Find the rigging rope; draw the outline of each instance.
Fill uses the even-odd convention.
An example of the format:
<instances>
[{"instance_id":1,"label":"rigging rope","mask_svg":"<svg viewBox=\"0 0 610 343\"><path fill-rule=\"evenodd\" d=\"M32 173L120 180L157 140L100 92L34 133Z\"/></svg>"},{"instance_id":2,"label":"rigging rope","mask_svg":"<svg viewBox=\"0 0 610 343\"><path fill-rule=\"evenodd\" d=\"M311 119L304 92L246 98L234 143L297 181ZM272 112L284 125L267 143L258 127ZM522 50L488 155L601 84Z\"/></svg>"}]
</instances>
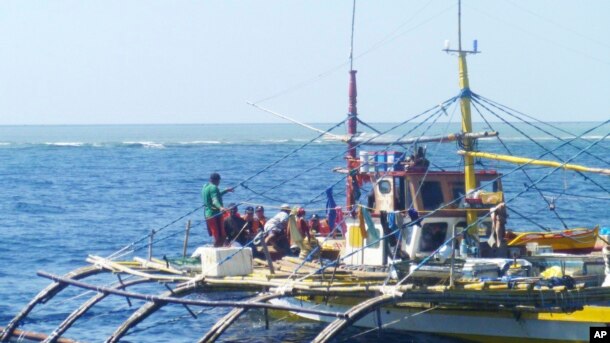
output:
<instances>
[{"instance_id":1,"label":"rigging rope","mask_svg":"<svg viewBox=\"0 0 610 343\"><path fill-rule=\"evenodd\" d=\"M479 109L475 101L472 105L487 125L491 128L491 124ZM568 229L568 225L555 209L553 207L552 211L558 219L562 224L565 229ZM539 189L536 185L534 188L538 193L543 200L547 203L548 208L551 208L551 204L546 198L543 193ZM510 149L501 138L500 136L496 136L498 140L508 153L508 154L513 155L512 151ZM533 180L525 169L520 169L529 181L532 184ZM543 225L536 225L542 227L542 226Z\"/></svg>"},{"instance_id":2,"label":"rigging rope","mask_svg":"<svg viewBox=\"0 0 610 343\"><path fill-rule=\"evenodd\" d=\"M484 108L490 113L501 120L512 128L521 133L522 135L541 148L546 151L550 151L537 141L526 134L521 130L511 123L490 109L484 104L476 98L476 95L474 95L473 100ZM610 190L607 189L598 183L594 180L590 178L580 171L575 171L580 175L594 184L601 189L610 194ZM563 159L555 153L551 153L551 155L558 159L561 162L563 162ZM570 141L562 141L565 143L570 144Z\"/></svg>"},{"instance_id":3,"label":"rigging rope","mask_svg":"<svg viewBox=\"0 0 610 343\"><path fill-rule=\"evenodd\" d=\"M419 13L434 1L430 0L429 2L416 11L414 13L407 21L400 25L395 29L379 41L375 43L370 47L354 57L355 61L366 55L374 51L388 43L405 34L414 31L424 25L448 11L454 8L455 4L447 7L429 17L420 23L402 32L399 32L402 28L416 18L420 18ZM305 87L331 75L338 71L343 69L346 65L350 65L350 58L312 77L288 87L282 90L253 102L255 104L259 104L295 91Z\"/></svg>"},{"instance_id":4,"label":"rigging rope","mask_svg":"<svg viewBox=\"0 0 610 343\"><path fill-rule=\"evenodd\" d=\"M426 170L422 178L417 190L415 194L411 199L411 204L409 204L409 208L413 208L413 201L418 198L419 194L428 175L430 170L430 168L426 168ZM454 108L445 128L442 135L446 135L452 120L457 108L457 106ZM442 143L442 141L438 141L437 144L435 148L435 152L437 152L440 147ZM440 113L439 116L435 119L434 124L440 117ZM444 107L441 112L446 114ZM427 131L431 126L431 125L425 130ZM413 144L413 145L417 144L417 142Z\"/></svg>"},{"instance_id":5,"label":"rigging rope","mask_svg":"<svg viewBox=\"0 0 610 343\"><path fill-rule=\"evenodd\" d=\"M398 141L405 137L417 129L421 126L432 117L438 114L442 110L443 106L449 105L454 102L459 98L456 96L430 109L395 126L385 131L381 132L378 136L374 136L367 140L354 146L358 147L367 143L371 141L377 137L381 136L397 128L426 113L432 111L435 107L439 107L439 109L424 120L395 140ZM311 203L315 201L320 197L325 195L325 190L324 190L311 200L307 204ZM333 186L343 181L347 178L348 173L333 184ZM379 151L386 151L395 144L390 144L385 147L387 148ZM349 150L345 150L346 153ZM333 157L333 159L337 157Z\"/></svg>"},{"instance_id":6,"label":"rigging rope","mask_svg":"<svg viewBox=\"0 0 610 343\"><path fill-rule=\"evenodd\" d=\"M345 122L341 121L312 139L291 151L252 175L241 181L239 185L251 191L259 196L263 196L264 193L260 194L245 185L246 182L261 174L272 167L278 164L292 155L308 146L326 134L330 132L344 123ZM147 239L151 234L147 234L131 243L116 251L107 257L109 259L115 259L120 254L125 255L124 251ZM176 219L164 226L156 230L154 230L155 234L165 229L188 216L203 208L205 205L201 205ZM130 251L133 252L139 250L139 249ZM178 234L182 232L177 232L174 234ZM251 197L248 201L252 199Z\"/></svg>"},{"instance_id":7,"label":"rigging rope","mask_svg":"<svg viewBox=\"0 0 610 343\"><path fill-rule=\"evenodd\" d=\"M329 263L306 275L298 280L304 280L308 277L313 275L329 267L333 266L339 262L367 248L377 244L381 241L390 237L398 233L402 228L399 228L360 248L336 260ZM489 212L445 242L429 256L422 261L414 270L401 281L402 282L414 272L426 263L445 245L468 230L471 226L479 224L484 219L492 213ZM438 212L462 200L466 195L462 195L421 217L416 221L406 225L409 226L419 222L424 219L434 215ZM527 162L516 167L503 175L500 175L484 184L482 184L473 190L479 190L491 185L498 180L508 176L525 167L532 162ZM580 135L571 139L574 140L606 124L610 121L609 120L584 132ZM537 158L542 158L551 152L559 149L570 142L564 142L550 151L542 154ZM596 145L610 135L609 133L585 149L586 151ZM535 182L536 184L542 181L553 173L562 167L557 167L545 176ZM530 189L527 188L509 200L507 203L512 201ZM578 156L582 151L574 157Z\"/></svg>"},{"instance_id":8,"label":"rigging rope","mask_svg":"<svg viewBox=\"0 0 610 343\"><path fill-rule=\"evenodd\" d=\"M431 259L442 247L461 235L473 226L479 224L487 217L491 215L491 211L487 213L471 224L466 227L459 233L449 239L442 244L419 264L394 286L396 288L415 272ZM556 167L545 175L535 181L534 184L538 184L551 175L562 168L562 166L568 163L580 155L585 151L593 147L605 139L610 136L610 132L587 147L571 157L560 166ZM531 186L528 186L522 191L515 195L505 202L505 205L513 201L523 194L528 191ZM541 158L547 154L568 144L568 142L566 142L550 151L546 152L538 158ZM581 136L605 124L610 121L609 120L593 128L582 134ZM523 165L514 169L510 172L497 178L504 177L520 169Z\"/></svg>"},{"instance_id":9,"label":"rigging rope","mask_svg":"<svg viewBox=\"0 0 610 343\"><path fill-rule=\"evenodd\" d=\"M497 104L483 97L473 93L473 96L480 100L485 102L491 106L528 125L560 141L564 141L564 139L536 125L532 123L527 121L513 113L512 113L501 107L502 105ZM586 153L586 154L602 162L607 165L610 165L610 163L599 157L589 152ZM557 129L574 136L574 134L544 122L539 122L549 125L553 128ZM569 145L579 150L583 148L573 144ZM521 113L520 114L530 119L534 118ZM520 112L511 109L511 111L518 113ZM590 142L584 141L588 144Z\"/></svg>"},{"instance_id":10,"label":"rigging rope","mask_svg":"<svg viewBox=\"0 0 610 343\"><path fill-rule=\"evenodd\" d=\"M356 148L360 146L365 145L381 135L384 135L426 114L430 112L436 108L441 107L446 104L449 104L455 101L458 97L456 96L419 114L404 121L384 131L380 134L372 137L364 141L353 146L352 148ZM286 179L272 187L262 192L264 194L268 192L276 189L308 172L317 168L323 165L328 162L332 161L339 157L343 157L349 150L349 148L340 153L318 164L308 168L288 179ZM423 124L438 112L435 112L413 128L403 135L397 140L399 140L403 138L410 133ZM393 145L388 145L385 150L389 149ZM344 179L348 176L347 175L341 178ZM314 199L320 196L321 195L317 195Z\"/></svg>"}]
</instances>

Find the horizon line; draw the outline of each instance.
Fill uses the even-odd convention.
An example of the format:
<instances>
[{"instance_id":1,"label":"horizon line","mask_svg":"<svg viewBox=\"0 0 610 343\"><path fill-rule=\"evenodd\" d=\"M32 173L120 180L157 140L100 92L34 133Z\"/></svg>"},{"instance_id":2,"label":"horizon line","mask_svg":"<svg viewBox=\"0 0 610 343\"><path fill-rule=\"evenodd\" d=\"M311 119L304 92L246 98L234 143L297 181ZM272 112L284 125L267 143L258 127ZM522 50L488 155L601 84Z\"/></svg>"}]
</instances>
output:
<instances>
[{"instance_id":1,"label":"horizon line","mask_svg":"<svg viewBox=\"0 0 610 343\"><path fill-rule=\"evenodd\" d=\"M293 125L298 126L297 124L284 122L213 122L209 123L64 123L60 124L54 123L40 124L42 123L28 124L0 124L0 127L12 127L35 126L139 126L137 125L146 126L146 125L153 126L161 126L170 125L179 126L202 125L267 125L272 124ZM575 120L573 121L548 121L543 123L599 123L603 120ZM382 121L378 122L368 122L371 124L393 124L400 123L400 121ZM307 122L307 124L338 124L335 122ZM507 121L510 123L521 123L525 121ZM489 121L493 123L505 123L502 121ZM473 123L486 123L483 121L473 121ZM420 123L419 121L415 121L412 123ZM445 124L448 122L441 122L440 124ZM453 122L456 124L461 124L458 122Z\"/></svg>"}]
</instances>

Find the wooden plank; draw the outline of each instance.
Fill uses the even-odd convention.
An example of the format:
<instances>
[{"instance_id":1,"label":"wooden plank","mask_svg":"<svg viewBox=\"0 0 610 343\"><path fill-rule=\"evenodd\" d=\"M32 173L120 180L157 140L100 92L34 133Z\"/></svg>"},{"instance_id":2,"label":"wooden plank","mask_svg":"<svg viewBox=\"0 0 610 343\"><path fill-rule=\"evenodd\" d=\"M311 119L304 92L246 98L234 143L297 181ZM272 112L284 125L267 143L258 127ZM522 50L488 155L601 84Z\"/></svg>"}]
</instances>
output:
<instances>
[{"instance_id":1,"label":"wooden plank","mask_svg":"<svg viewBox=\"0 0 610 343\"><path fill-rule=\"evenodd\" d=\"M187 281L191 280L192 278L184 276L172 276L160 275L142 272L132 268L127 267L123 265L98 256L90 255L87 259L87 261L94 264L113 271L117 272L121 272L141 277L155 280L172 282Z\"/></svg>"}]
</instances>

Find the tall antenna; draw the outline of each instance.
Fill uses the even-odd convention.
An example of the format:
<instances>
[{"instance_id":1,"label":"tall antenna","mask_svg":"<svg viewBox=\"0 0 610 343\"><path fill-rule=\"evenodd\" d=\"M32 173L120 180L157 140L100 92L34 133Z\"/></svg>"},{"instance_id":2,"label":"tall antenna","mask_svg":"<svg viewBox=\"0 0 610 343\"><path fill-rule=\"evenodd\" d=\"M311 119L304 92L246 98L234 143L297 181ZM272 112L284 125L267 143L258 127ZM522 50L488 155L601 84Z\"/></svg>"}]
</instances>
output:
<instances>
[{"instance_id":1,"label":"tall antenna","mask_svg":"<svg viewBox=\"0 0 610 343\"><path fill-rule=\"evenodd\" d=\"M461 37L461 0L458 0L458 50L460 51L462 50Z\"/></svg>"},{"instance_id":2,"label":"tall antenna","mask_svg":"<svg viewBox=\"0 0 610 343\"><path fill-rule=\"evenodd\" d=\"M355 18L356 4L356 0L353 0L353 8L352 17L351 36L350 53L349 57L350 63L350 70L353 70L353 57L354 37Z\"/></svg>"},{"instance_id":3,"label":"tall antenna","mask_svg":"<svg viewBox=\"0 0 610 343\"><path fill-rule=\"evenodd\" d=\"M461 0L458 0L458 50L451 50L448 41L445 42L445 52L457 53L458 57L460 96L460 105L462 116L462 134L472 133L471 104L471 93L469 84L468 71L466 59L466 55L479 53L476 39L473 43L473 50L462 50L461 19ZM474 165L475 163L474 159L470 157L464 157L464 183L465 191L468 195L476 189L476 177ZM475 244L478 250L479 237L476 224L478 215L474 209L466 208L466 221L470 228L467 233L474 238L476 242ZM466 151L474 151L474 142L472 138L466 137L462 139L462 145Z\"/></svg>"},{"instance_id":4,"label":"tall antenna","mask_svg":"<svg viewBox=\"0 0 610 343\"><path fill-rule=\"evenodd\" d=\"M445 41L445 48L442 50L448 53L453 52L451 53L466 54L477 54L481 52L478 49L478 43L477 39L473 40L473 46L472 50L462 50L461 17L461 0L458 0L458 49L450 49L450 44L448 40Z\"/></svg>"}]
</instances>

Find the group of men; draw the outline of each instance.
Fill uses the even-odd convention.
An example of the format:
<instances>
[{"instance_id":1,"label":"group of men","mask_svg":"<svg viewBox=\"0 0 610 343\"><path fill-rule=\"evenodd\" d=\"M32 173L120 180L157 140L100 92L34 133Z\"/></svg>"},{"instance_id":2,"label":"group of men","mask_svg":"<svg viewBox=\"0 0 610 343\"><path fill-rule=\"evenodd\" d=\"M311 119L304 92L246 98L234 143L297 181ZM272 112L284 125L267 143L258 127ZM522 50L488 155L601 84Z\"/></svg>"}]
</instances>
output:
<instances>
[{"instance_id":1,"label":"group of men","mask_svg":"<svg viewBox=\"0 0 610 343\"><path fill-rule=\"evenodd\" d=\"M234 203L224 208L222 196L228 192L233 192L232 188L220 191L219 186L221 178L218 173L212 173L208 183L202 188L202 196L205 208L205 215L208 232L214 239L214 247L230 246L236 243L242 246L246 245L260 233L265 232L261 237L268 246L272 247L279 257L290 253L290 232L288 228L289 217L292 210L288 204L281 205L279 212L268 220L265 216L263 206L246 207L244 216L239 215L238 207ZM297 228L302 238L310 242L314 239L314 235L328 231L327 225L320 221L317 215L312 215L309 223L305 218L305 211L302 207L296 211Z\"/></svg>"}]
</instances>

